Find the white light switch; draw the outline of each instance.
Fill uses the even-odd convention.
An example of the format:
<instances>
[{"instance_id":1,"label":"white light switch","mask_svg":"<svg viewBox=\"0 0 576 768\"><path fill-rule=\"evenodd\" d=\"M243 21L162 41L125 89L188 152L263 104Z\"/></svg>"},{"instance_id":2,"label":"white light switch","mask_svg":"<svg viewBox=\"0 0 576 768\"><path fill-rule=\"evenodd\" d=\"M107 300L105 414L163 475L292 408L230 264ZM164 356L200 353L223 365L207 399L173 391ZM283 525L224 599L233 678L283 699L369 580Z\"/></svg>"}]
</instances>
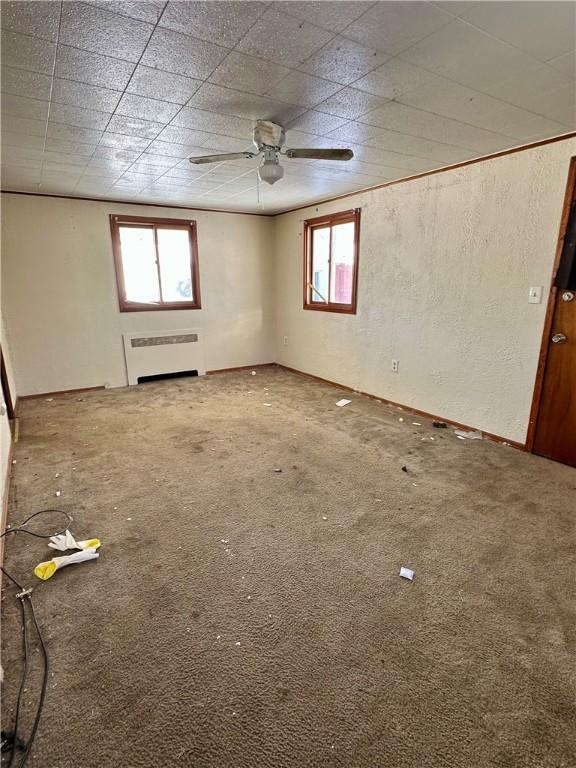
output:
<instances>
[{"instance_id":1,"label":"white light switch","mask_svg":"<svg viewBox=\"0 0 576 768\"><path fill-rule=\"evenodd\" d=\"M529 288L529 303L539 304L542 300L542 286L534 286Z\"/></svg>"}]
</instances>

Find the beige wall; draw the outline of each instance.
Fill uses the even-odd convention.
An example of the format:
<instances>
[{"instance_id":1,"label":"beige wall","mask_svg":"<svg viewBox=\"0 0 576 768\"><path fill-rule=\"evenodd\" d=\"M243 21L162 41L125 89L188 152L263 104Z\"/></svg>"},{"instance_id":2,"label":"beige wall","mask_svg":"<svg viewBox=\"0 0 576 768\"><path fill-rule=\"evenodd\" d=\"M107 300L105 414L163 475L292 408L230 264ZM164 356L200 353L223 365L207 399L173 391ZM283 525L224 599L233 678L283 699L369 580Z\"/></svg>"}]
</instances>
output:
<instances>
[{"instance_id":1,"label":"beige wall","mask_svg":"<svg viewBox=\"0 0 576 768\"><path fill-rule=\"evenodd\" d=\"M277 361L300 370L517 441L525 440L549 286L570 159L576 152L576 140L572 139L501 157L277 217L275 237L277 325ZM358 312L356 316L302 310L302 241L303 219L353 207L362 208L360 247ZM528 304L529 286L545 286L542 304ZM399 374L391 372L391 359L399 359Z\"/></svg>"},{"instance_id":2,"label":"beige wall","mask_svg":"<svg viewBox=\"0 0 576 768\"><path fill-rule=\"evenodd\" d=\"M11 337L16 381L20 395L104 385L121 386L127 383L122 342L122 331L194 328L203 331L207 370L274 361L272 251L274 220L265 217L39 197L6 194L2 196L2 234L3 310ZM158 312L119 313L109 225L109 213L157 217L190 218L197 221L202 309Z\"/></svg>"}]
</instances>

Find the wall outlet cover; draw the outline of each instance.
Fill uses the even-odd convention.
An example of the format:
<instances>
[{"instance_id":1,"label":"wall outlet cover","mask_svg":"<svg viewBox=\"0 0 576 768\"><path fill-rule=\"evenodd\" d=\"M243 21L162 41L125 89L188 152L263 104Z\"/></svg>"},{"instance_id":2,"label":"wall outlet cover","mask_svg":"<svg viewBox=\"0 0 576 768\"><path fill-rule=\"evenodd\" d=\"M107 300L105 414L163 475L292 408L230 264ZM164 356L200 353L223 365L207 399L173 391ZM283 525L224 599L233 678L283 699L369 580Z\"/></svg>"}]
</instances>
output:
<instances>
[{"instance_id":1,"label":"wall outlet cover","mask_svg":"<svg viewBox=\"0 0 576 768\"><path fill-rule=\"evenodd\" d=\"M543 290L542 286L534 286L529 288L529 300L528 298L529 303L534 303L539 304L542 300L542 294Z\"/></svg>"}]
</instances>

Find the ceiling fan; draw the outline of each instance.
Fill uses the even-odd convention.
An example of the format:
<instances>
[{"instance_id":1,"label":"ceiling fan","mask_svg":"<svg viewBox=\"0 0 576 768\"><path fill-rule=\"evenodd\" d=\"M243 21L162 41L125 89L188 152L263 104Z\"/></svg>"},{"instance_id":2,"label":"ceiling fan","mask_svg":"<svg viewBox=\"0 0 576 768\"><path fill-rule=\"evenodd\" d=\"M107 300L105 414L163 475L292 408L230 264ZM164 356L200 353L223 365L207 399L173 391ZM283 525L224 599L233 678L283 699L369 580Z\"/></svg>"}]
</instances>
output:
<instances>
[{"instance_id":1,"label":"ceiling fan","mask_svg":"<svg viewBox=\"0 0 576 768\"><path fill-rule=\"evenodd\" d=\"M280 155L290 158L316 159L325 160L346 161L352 159L354 155L352 149L324 148L308 148L294 149L288 148L284 151L281 150L285 140L285 128L269 120L257 120L254 128L253 142L258 152L242 151L244 152L211 155L196 157L190 157L189 161L194 164L202 164L254 158L262 154L264 158L258 170L259 176L262 181L273 184L284 177L284 169L279 162Z\"/></svg>"}]
</instances>

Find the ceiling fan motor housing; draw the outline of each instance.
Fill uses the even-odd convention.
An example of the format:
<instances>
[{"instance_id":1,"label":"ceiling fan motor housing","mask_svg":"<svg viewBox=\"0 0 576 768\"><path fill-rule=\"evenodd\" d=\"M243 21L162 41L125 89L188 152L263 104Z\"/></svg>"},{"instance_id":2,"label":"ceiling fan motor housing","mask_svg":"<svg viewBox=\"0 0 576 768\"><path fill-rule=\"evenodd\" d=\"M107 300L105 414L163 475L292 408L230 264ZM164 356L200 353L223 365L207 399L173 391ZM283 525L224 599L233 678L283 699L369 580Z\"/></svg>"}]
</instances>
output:
<instances>
[{"instance_id":1,"label":"ceiling fan motor housing","mask_svg":"<svg viewBox=\"0 0 576 768\"><path fill-rule=\"evenodd\" d=\"M278 148L282 147L285 141L285 131L283 127L267 120L257 120L254 128L253 141L254 145L260 150L264 148Z\"/></svg>"}]
</instances>

